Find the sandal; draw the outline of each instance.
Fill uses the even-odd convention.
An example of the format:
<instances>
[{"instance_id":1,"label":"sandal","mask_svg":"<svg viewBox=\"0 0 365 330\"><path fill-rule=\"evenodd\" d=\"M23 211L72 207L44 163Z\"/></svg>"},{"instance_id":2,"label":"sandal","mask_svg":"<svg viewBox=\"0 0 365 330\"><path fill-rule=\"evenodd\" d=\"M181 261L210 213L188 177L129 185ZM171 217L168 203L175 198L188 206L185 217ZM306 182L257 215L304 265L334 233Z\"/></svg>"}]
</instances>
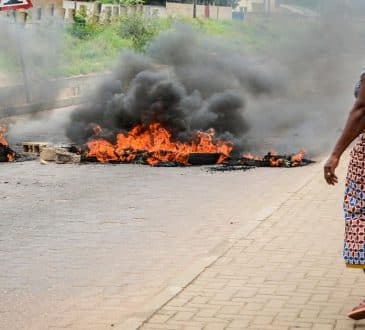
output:
<instances>
[{"instance_id":1,"label":"sandal","mask_svg":"<svg viewBox=\"0 0 365 330\"><path fill-rule=\"evenodd\" d=\"M358 320L365 319L365 300L358 305L359 306L354 307L350 313L349 312L348 317L354 320Z\"/></svg>"}]
</instances>

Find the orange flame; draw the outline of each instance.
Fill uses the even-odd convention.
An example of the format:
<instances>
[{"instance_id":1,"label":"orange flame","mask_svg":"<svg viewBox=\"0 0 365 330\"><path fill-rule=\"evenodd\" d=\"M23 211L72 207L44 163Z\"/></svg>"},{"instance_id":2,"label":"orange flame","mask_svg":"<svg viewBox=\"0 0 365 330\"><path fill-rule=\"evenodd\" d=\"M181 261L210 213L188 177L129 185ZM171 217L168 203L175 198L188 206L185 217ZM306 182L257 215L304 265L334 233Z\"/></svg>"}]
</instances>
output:
<instances>
[{"instance_id":1,"label":"orange flame","mask_svg":"<svg viewBox=\"0 0 365 330\"><path fill-rule=\"evenodd\" d=\"M264 157L255 156L250 153L245 154L244 153L243 158L251 160L264 161L268 161L271 167L296 167L301 165L305 155L305 151L301 149L298 153L291 156L290 157L277 155L279 154L275 151L271 151Z\"/></svg>"},{"instance_id":2,"label":"orange flame","mask_svg":"<svg viewBox=\"0 0 365 330\"><path fill-rule=\"evenodd\" d=\"M292 166L297 166L301 165L302 161L303 160L305 155L305 151L304 150L300 150L299 152L291 157Z\"/></svg>"},{"instance_id":3,"label":"orange flame","mask_svg":"<svg viewBox=\"0 0 365 330\"><path fill-rule=\"evenodd\" d=\"M281 167L283 165L284 161L284 159L282 158L275 158L275 156L269 158L270 166L273 167Z\"/></svg>"},{"instance_id":4,"label":"orange flame","mask_svg":"<svg viewBox=\"0 0 365 330\"><path fill-rule=\"evenodd\" d=\"M247 153L243 155L243 159L244 158L252 160L256 160L261 161L263 160L263 158L259 156L255 156L250 153Z\"/></svg>"},{"instance_id":5,"label":"orange flame","mask_svg":"<svg viewBox=\"0 0 365 330\"><path fill-rule=\"evenodd\" d=\"M8 143L5 138L4 135L6 131L6 129L1 127L0 128L0 144L2 144L4 146L8 146Z\"/></svg>"},{"instance_id":6,"label":"orange flame","mask_svg":"<svg viewBox=\"0 0 365 330\"><path fill-rule=\"evenodd\" d=\"M12 153L8 153L10 154L7 154L8 161L10 162L14 161L15 157L16 156Z\"/></svg>"},{"instance_id":7,"label":"orange flame","mask_svg":"<svg viewBox=\"0 0 365 330\"><path fill-rule=\"evenodd\" d=\"M0 144L7 147L8 145L8 143L4 136L6 129L2 127L0 127ZM9 152L7 155L8 161L10 162L14 160L15 158L15 153L13 152Z\"/></svg>"},{"instance_id":8,"label":"orange flame","mask_svg":"<svg viewBox=\"0 0 365 330\"><path fill-rule=\"evenodd\" d=\"M94 157L99 161L104 163L113 161L130 162L136 159L139 153L146 153L148 165L156 165L162 162L175 162L189 166L188 159L190 153L219 153L220 157L217 163L221 163L228 158L234 146L231 143L215 139L215 133L213 129L207 132L197 132L194 141L187 143L173 141L172 133L159 123L153 123L147 126L138 125L126 134L120 133L117 136L117 141L115 145L103 139L94 139L88 143L89 152L87 153L87 157Z\"/></svg>"}]
</instances>

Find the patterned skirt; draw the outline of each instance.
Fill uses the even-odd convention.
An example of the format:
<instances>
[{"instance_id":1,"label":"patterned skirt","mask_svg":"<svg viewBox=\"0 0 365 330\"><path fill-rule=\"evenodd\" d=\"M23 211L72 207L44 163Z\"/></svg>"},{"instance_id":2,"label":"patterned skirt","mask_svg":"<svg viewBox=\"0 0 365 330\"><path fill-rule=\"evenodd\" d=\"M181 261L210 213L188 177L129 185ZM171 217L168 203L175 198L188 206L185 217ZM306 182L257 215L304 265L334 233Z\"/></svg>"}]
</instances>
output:
<instances>
[{"instance_id":1,"label":"patterned skirt","mask_svg":"<svg viewBox=\"0 0 365 330\"><path fill-rule=\"evenodd\" d=\"M343 255L347 266L350 267L361 268L365 268L365 134L362 134L351 152L351 158L348 169L344 201L345 229L345 235Z\"/></svg>"}]
</instances>

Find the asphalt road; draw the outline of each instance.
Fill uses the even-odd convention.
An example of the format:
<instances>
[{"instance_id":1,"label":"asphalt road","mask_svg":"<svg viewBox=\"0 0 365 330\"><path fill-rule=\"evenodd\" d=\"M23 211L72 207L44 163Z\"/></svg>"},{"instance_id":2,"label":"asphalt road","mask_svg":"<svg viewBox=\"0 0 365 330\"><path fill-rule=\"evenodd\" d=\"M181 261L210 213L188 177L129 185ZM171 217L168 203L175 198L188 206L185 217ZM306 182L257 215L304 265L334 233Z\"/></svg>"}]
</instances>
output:
<instances>
[{"instance_id":1,"label":"asphalt road","mask_svg":"<svg viewBox=\"0 0 365 330\"><path fill-rule=\"evenodd\" d=\"M256 169L244 172L211 172L205 167L175 168L157 168L135 165L106 165L98 164L76 165L40 165L38 161L0 164L0 329L37 329L60 328L83 329L106 329L138 314L144 306L192 264L210 255L219 253L221 245L233 233L249 228L269 214L293 192L301 188L313 175L318 165L292 169ZM11 142L23 138L35 138L38 133L43 140L47 135L57 136L56 125L46 124L41 117L37 125L26 120L11 131Z\"/></svg>"}]
</instances>

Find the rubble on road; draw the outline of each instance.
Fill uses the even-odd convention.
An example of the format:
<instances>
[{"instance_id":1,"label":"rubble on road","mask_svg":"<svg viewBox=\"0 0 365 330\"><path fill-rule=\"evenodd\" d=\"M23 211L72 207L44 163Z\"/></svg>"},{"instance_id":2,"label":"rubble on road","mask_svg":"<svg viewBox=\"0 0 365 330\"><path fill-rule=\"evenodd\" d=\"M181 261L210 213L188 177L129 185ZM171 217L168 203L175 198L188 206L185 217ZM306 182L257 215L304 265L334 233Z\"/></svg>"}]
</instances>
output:
<instances>
[{"instance_id":1,"label":"rubble on road","mask_svg":"<svg viewBox=\"0 0 365 330\"><path fill-rule=\"evenodd\" d=\"M31 154L39 156L43 148L45 148L49 146L50 144L47 142L37 142L32 141L28 142L24 142L22 143L23 149L23 153L26 154Z\"/></svg>"},{"instance_id":2,"label":"rubble on road","mask_svg":"<svg viewBox=\"0 0 365 330\"><path fill-rule=\"evenodd\" d=\"M76 153L76 151L72 145L63 145L59 146L50 146L43 148L40 154L40 162L43 164L47 164L50 162L54 162L58 164L79 164L81 161L81 155Z\"/></svg>"},{"instance_id":3,"label":"rubble on road","mask_svg":"<svg viewBox=\"0 0 365 330\"><path fill-rule=\"evenodd\" d=\"M61 148L55 148L55 162L58 164L79 164L81 161L81 155L73 153Z\"/></svg>"}]
</instances>

